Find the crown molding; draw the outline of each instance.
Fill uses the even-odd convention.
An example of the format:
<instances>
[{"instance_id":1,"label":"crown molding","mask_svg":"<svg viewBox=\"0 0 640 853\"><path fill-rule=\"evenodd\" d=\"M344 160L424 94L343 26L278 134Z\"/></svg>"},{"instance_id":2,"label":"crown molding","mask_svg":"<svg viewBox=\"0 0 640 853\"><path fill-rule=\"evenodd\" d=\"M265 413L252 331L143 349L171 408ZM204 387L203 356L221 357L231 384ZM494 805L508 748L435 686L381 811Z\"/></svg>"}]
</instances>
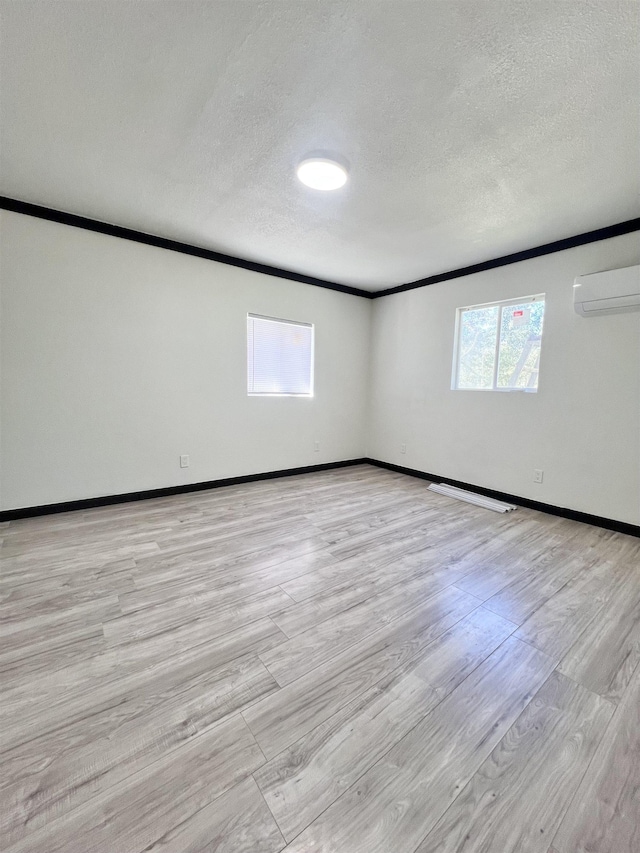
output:
<instances>
[{"instance_id":1,"label":"crown molding","mask_svg":"<svg viewBox=\"0 0 640 853\"><path fill-rule=\"evenodd\" d=\"M372 298L373 294L363 289L321 279L284 269L236 257L212 250L130 229L81 216L6 197L0 195L0 208L9 211L135 242L205 259L267 275L366 298Z\"/></svg>"},{"instance_id":2,"label":"crown molding","mask_svg":"<svg viewBox=\"0 0 640 853\"><path fill-rule=\"evenodd\" d=\"M3 196L0 196L0 209L6 210L83 229L201 258L271 276L294 281L368 299L375 299L420 288L573 248L640 230L640 218L633 219L472 265L437 274L411 282L375 291L371 291L240 258L212 250L130 229L69 213Z\"/></svg>"}]
</instances>

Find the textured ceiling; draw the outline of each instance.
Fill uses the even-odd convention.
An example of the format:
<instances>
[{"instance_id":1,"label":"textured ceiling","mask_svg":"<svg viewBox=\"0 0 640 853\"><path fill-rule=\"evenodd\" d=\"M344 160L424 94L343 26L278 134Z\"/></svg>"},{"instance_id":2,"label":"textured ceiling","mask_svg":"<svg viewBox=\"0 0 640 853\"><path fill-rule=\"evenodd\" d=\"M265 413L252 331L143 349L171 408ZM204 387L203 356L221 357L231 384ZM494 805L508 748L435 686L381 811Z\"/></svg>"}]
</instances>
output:
<instances>
[{"instance_id":1,"label":"textured ceiling","mask_svg":"<svg viewBox=\"0 0 640 853\"><path fill-rule=\"evenodd\" d=\"M338 0L212 0L208 2L153 0L19 0L2 1L1 194L369 290L407 282L639 216L638 103L638 2L610 0ZM331 195L306 189L294 179L294 166L305 154L318 149L338 152L352 164L348 187Z\"/></svg>"}]
</instances>

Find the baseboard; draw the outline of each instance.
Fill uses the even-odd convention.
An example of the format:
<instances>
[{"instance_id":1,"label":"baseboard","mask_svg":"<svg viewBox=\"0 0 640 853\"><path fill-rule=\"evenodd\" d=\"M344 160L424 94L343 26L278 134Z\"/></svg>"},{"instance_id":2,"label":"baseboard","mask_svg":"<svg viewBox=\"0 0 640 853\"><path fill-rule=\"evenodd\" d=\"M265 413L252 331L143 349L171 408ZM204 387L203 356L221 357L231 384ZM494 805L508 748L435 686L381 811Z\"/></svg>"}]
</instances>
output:
<instances>
[{"instance_id":1,"label":"baseboard","mask_svg":"<svg viewBox=\"0 0 640 853\"><path fill-rule=\"evenodd\" d=\"M369 458L365 458L364 462L382 468L433 482L441 482L471 491L489 497L546 513L640 538L640 526L548 504L486 488L454 479L417 470Z\"/></svg>"},{"instance_id":2,"label":"baseboard","mask_svg":"<svg viewBox=\"0 0 640 853\"><path fill-rule=\"evenodd\" d=\"M9 521L51 514L81 510L110 505L189 493L263 480L280 478L364 464L368 461L362 458L261 473L142 491L106 496L0 511L0 522Z\"/></svg>"},{"instance_id":3,"label":"baseboard","mask_svg":"<svg viewBox=\"0 0 640 853\"><path fill-rule=\"evenodd\" d=\"M190 493L234 485L367 464L433 482L442 482L497 499L542 512L640 538L640 526L548 504L509 494L453 479L369 458L354 459L215 480L169 487L51 504L0 511L0 522L93 508L116 504Z\"/></svg>"}]
</instances>

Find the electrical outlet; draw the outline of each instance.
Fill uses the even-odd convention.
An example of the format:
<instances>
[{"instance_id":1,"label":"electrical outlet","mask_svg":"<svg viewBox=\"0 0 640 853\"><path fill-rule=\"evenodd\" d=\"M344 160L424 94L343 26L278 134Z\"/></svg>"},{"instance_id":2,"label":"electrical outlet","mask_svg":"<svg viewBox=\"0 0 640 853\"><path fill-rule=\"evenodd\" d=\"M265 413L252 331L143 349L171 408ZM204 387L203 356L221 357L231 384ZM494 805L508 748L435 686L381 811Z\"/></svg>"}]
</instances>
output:
<instances>
[{"instance_id":1,"label":"electrical outlet","mask_svg":"<svg viewBox=\"0 0 640 853\"><path fill-rule=\"evenodd\" d=\"M407 446L406 443L402 443L401 446L400 451L402 454L406 454L407 450Z\"/></svg>"},{"instance_id":2,"label":"electrical outlet","mask_svg":"<svg viewBox=\"0 0 640 853\"><path fill-rule=\"evenodd\" d=\"M319 452L320 448L320 444L319 441L314 441L314 452Z\"/></svg>"},{"instance_id":3,"label":"electrical outlet","mask_svg":"<svg viewBox=\"0 0 640 853\"><path fill-rule=\"evenodd\" d=\"M189 466L189 455L184 454L186 455L180 455L180 467L183 468L188 468Z\"/></svg>"},{"instance_id":4,"label":"electrical outlet","mask_svg":"<svg viewBox=\"0 0 640 853\"><path fill-rule=\"evenodd\" d=\"M533 479L534 483L538 483L539 484L543 482L543 470L538 469L534 469L534 474Z\"/></svg>"}]
</instances>

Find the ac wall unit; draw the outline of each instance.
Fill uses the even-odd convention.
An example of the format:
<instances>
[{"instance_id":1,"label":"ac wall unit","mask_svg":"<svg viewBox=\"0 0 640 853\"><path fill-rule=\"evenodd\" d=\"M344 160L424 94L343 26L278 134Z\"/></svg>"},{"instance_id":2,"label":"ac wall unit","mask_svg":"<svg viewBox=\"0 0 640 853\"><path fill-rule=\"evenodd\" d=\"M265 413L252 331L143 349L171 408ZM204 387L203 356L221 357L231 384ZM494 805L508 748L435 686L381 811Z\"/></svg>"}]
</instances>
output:
<instances>
[{"instance_id":1,"label":"ac wall unit","mask_svg":"<svg viewBox=\"0 0 640 853\"><path fill-rule=\"evenodd\" d=\"M600 272L576 277L573 288L575 311L582 316L589 317L620 313L640 310L640 264L630 267Z\"/></svg>"}]
</instances>

